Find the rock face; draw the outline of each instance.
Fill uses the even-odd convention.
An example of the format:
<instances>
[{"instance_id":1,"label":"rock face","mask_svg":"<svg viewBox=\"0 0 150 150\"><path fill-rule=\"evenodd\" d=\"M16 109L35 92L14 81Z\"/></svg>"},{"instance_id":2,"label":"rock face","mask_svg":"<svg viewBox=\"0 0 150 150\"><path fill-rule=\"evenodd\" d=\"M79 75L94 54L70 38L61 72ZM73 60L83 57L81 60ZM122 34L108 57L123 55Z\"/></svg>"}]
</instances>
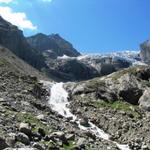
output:
<instances>
[{"instance_id":1,"label":"rock face","mask_svg":"<svg viewBox=\"0 0 150 150\"><path fill-rule=\"evenodd\" d=\"M52 68L52 71L51 71L53 75L58 77L59 79L69 81L75 81L84 80L88 79L93 78L99 75L96 69L95 69L91 66L85 64L75 59L58 59L51 61L49 59L49 61L48 65L51 70Z\"/></svg>"},{"instance_id":2,"label":"rock face","mask_svg":"<svg viewBox=\"0 0 150 150\"><path fill-rule=\"evenodd\" d=\"M59 57L55 59L51 59L48 57L47 56L46 60L48 67L49 65L50 73L62 80L67 81L77 81L91 79L95 77L98 77L110 74L114 72L130 66L131 64L130 62L123 60L119 59L115 59L111 57L88 57L80 56L76 58L75 57L71 58L72 57Z\"/></svg>"},{"instance_id":3,"label":"rock face","mask_svg":"<svg viewBox=\"0 0 150 150\"><path fill-rule=\"evenodd\" d=\"M149 88L145 90L143 94L139 100L139 104L141 108L142 106L142 108L147 110L150 111L150 88Z\"/></svg>"},{"instance_id":4,"label":"rock face","mask_svg":"<svg viewBox=\"0 0 150 150\"><path fill-rule=\"evenodd\" d=\"M77 50L73 48L72 44L71 44L67 41L65 40L57 34L47 35L40 33L38 34L37 34L33 36L27 38L28 43L34 48L40 51L43 51L50 50L51 51L51 54L59 56L68 55L66 56L75 57L80 55L80 54ZM48 52L50 53L49 51Z\"/></svg>"},{"instance_id":5,"label":"rock face","mask_svg":"<svg viewBox=\"0 0 150 150\"><path fill-rule=\"evenodd\" d=\"M81 83L83 84L77 83L76 85L72 91L73 95L84 94L89 93L87 95L89 99L93 99L102 100L109 102L113 102L117 100L121 100L129 103L132 104L137 105L139 101L140 103L140 105L144 107L144 105L148 109L150 104L149 101L149 94L148 90L146 90L149 86L150 73L149 75L150 68L145 66L146 67L141 67L132 67L112 74L108 76L105 76L101 78L97 78L87 81ZM145 78L143 78L142 74L145 74ZM144 92L145 90L145 94Z\"/></svg>"},{"instance_id":6,"label":"rock face","mask_svg":"<svg viewBox=\"0 0 150 150\"><path fill-rule=\"evenodd\" d=\"M107 75L114 72L124 68L129 68L127 67L131 66L131 63L128 61L124 59L120 59L112 56L104 56L106 57L100 56L84 56L86 57L82 57L78 59L81 62L94 68L99 74L99 76Z\"/></svg>"},{"instance_id":7,"label":"rock face","mask_svg":"<svg viewBox=\"0 0 150 150\"><path fill-rule=\"evenodd\" d=\"M28 64L24 61L15 55L8 49L4 47L0 46L0 59L2 59L1 65L6 63L6 61L8 65L9 63L13 68L18 70L21 73L28 75L32 75L35 81L38 77L40 80L40 78L44 78L43 77L42 73L37 70L33 67Z\"/></svg>"},{"instance_id":8,"label":"rock face","mask_svg":"<svg viewBox=\"0 0 150 150\"><path fill-rule=\"evenodd\" d=\"M140 45L141 50L140 55L143 61L149 64L150 64L150 40L148 40L146 41Z\"/></svg>"},{"instance_id":9,"label":"rock face","mask_svg":"<svg viewBox=\"0 0 150 150\"><path fill-rule=\"evenodd\" d=\"M25 37L23 36L23 32L17 28L17 27L6 21L1 17L0 18L0 44L9 49L15 54L19 57L24 60L31 65L36 68L40 69L44 67L46 67L46 65L44 61L44 57L42 56L40 52L32 48L31 47L27 42Z\"/></svg>"}]
</instances>

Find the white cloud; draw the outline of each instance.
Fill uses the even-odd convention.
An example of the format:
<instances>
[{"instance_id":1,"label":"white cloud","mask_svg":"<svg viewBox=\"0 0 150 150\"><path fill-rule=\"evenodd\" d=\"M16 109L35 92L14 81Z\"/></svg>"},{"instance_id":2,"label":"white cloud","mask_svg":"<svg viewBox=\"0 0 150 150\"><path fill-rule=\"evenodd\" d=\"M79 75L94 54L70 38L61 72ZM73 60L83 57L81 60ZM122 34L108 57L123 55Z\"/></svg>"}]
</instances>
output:
<instances>
[{"instance_id":1,"label":"white cloud","mask_svg":"<svg viewBox=\"0 0 150 150\"><path fill-rule=\"evenodd\" d=\"M0 0L0 3L6 3L7 4L13 1L14 0Z\"/></svg>"},{"instance_id":2,"label":"white cloud","mask_svg":"<svg viewBox=\"0 0 150 150\"><path fill-rule=\"evenodd\" d=\"M34 26L30 20L28 20L26 14L23 12L15 12L9 7L4 7L0 6L0 15L9 22L13 23L12 24L17 26L21 29L25 29L36 30L37 28L37 26ZM3 0L0 0L1 1Z\"/></svg>"}]
</instances>

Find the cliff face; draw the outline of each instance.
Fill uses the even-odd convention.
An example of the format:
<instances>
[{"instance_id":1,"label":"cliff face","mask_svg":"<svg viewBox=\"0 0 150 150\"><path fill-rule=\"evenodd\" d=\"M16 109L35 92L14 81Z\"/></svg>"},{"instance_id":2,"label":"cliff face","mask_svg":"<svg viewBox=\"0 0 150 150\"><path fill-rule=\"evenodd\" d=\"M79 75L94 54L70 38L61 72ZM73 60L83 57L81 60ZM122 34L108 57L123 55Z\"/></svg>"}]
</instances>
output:
<instances>
[{"instance_id":1,"label":"cliff face","mask_svg":"<svg viewBox=\"0 0 150 150\"><path fill-rule=\"evenodd\" d=\"M140 55L142 60L147 63L150 64L150 40L148 40L144 42L140 45L141 50Z\"/></svg>"},{"instance_id":2,"label":"cliff face","mask_svg":"<svg viewBox=\"0 0 150 150\"><path fill-rule=\"evenodd\" d=\"M47 35L40 33L38 34L37 34L33 36L27 38L28 43L34 48L40 51L42 51L51 50L55 55L60 56L66 55L71 57L75 57L80 55L80 54L77 50L73 48L72 44L71 44L67 41L65 40L57 34Z\"/></svg>"},{"instance_id":3,"label":"cliff face","mask_svg":"<svg viewBox=\"0 0 150 150\"><path fill-rule=\"evenodd\" d=\"M44 67L46 67L46 65L44 61L44 57L41 54L41 53L36 50L32 48L31 47L27 42L25 37L24 36L22 31L17 28L17 27L6 21L1 17L0 18L0 44L9 49L15 54L22 59L34 67L38 69L40 69Z\"/></svg>"}]
</instances>

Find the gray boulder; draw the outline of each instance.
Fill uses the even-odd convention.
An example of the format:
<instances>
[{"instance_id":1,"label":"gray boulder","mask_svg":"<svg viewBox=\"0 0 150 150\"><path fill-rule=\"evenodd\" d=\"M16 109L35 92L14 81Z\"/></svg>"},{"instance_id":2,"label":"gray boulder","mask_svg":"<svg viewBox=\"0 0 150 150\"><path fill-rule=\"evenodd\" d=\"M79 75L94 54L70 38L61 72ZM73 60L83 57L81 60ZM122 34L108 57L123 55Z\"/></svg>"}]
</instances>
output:
<instances>
[{"instance_id":1,"label":"gray boulder","mask_svg":"<svg viewBox=\"0 0 150 150\"><path fill-rule=\"evenodd\" d=\"M16 137L17 141L18 141L26 145L29 145L30 143L29 137L25 134L20 132L19 132Z\"/></svg>"},{"instance_id":2,"label":"gray boulder","mask_svg":"<svg viewBox=\"0 0 150 150\"><path fill-rule=\"evenodd\" d=\"M9 147L4 138L2 137L0 137L0 150L2 150L8 147Z\"/></svg>"},{"instance_id":3,"label":"gray boulder","mask_svg":"<svg viewBox=\"0 0 150 150\"><path fill-rule=\"evenodd\" d=\"M146 41L140 45L141 50L140 53L141 59L145 62L149 64L150 64L150 40L148 40Z\"/></svg>"},{"instance_id":4,"label":"gray boulder","mask_svg":"<svg viewBox=\"0 0 150 150\"><path fill-rule=\"evenodd\" d=\"M38 143L34 143L32 146L32 147L37 149L38 150L45 150L45 147L43 145Z\"/></svg>"},{"instance_id":5,"label":"gray boulder","mask_svg":"<svg viewBox=\"0 0 150 150\"><path fill-rule=\"evenodd\" d=\"M144 92L140 99L139 100L139 106L144 109L148 111L150 111L150 88L147 88Z\"/></svg>"},{"instance_id":6,"label":"gray boulder","mask_svg":"<svg viewBox=\"0 0 150 150\"><path fill-rule=\"evenodd\" d=\"M19 131L25 133L25 134L30 136L31 134L31 128L28 123L20 123L19 127Z\"/></svg>"}]
</instances>

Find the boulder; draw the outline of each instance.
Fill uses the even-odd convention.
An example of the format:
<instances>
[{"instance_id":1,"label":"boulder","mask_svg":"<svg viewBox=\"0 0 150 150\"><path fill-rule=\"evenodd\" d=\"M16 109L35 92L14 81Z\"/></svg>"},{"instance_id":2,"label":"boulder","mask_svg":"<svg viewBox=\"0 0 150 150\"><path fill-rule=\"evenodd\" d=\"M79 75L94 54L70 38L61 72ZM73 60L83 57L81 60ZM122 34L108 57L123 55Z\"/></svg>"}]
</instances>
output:
<instances>
[{"instance_id":1,"label":"boulder","mask_svg":"<svg viewBox=\"0 0 150 150\"><path fill-rule=\"evenodd\" d=\"M146 40L148 41L143 42L140 46L141 49L140 54L141 59L145 62L149 64L150 64L150 40Z\"/></svg>"},{"instance_id":2,"label":"boulder","mask_svg":"<svg viewBox=\"0 0 150 150\"><path fill-rule=\"evenodd\" d=\"M143 94L139 100L139 106L144 109L148 111L150 111L150 88L149 88L145 90Z\"/></svg>"},{"instance_id":3,"label":"boulder","mask_svg":"<svg viewBox=\"0 0 150 150\"><path fill-rule=\"evenodd\" d=\"M75 134L67 134L66 137L67 140L70 141L74 141L75 139Z\"/></svg>"},{"instance_id":4,"label":"boulder","mask_svg":"<svg viewBox=\"0 0 150 150\"><path fill-rule=\"evenodd\" d=\"M0 137L0 150L2 150L8 147L9 147L4 138L2 137Z\"/></svg>"},{"instance_id":5,"label":"boulder","mask_svg":"<svg viewBox=\"0 0 150 150\"><path fill-rule=\"evenodd\" d=\"M46 121L45 118L46 117L42 114L39 115L35 117L37 118L37 119L42 121Z\"/></svg>"},{"instance_id":6,"label":"boulder","mask_svg":"<svg viewBox=\"0 0 150 150\"><path fill-rule=\"evenodd\" d=\"M62 131L58 132L53 132L50 136L50 137L52 140L56 139L60 139L58 140L62 141L62 143L68 145L68 142L66 137L64 133L65 132L60 132Z\"/></svg>"},{"instance_id":7,"label":"boulder","mask_svg":"<svg viewBox=\"0 0 150 150\"><path fill-rule=\"evenodd\" d=\"M38 150L45 150L45 147L43 145L38 143L34 143L32 146L32 147L37 149Z\"/></svg>"},{"instance_id":8,"label":"boulder","mask_svg":"<svg viewBox=\"0 0 150 150\"><path fill-rule=\"evenodd\" d=\"M9 146L13 147L15 145L16 141L16 134L14 133L10 133L8 137L6 138L6 142Z\"/></svg>"},{"instance_id":9,"label":"boulder","mask_svg":"<svg viewBox=\"0 0 150 150\"><path fill-rule=\"evenodd\" d=\"M43 137L45 137L46 133L44 129L42 128L38 128L38 133Z\"/></svg>"},{"instance_id":10,"label":"boulder","mask_svg":"<svg viewBox=\"0 0 150 150\"><path fill-rule=\"evenodd\" d=\"M139 99L142 95L143 92L142 83L138 81L138 79L133 75L128 73L119 78L119 84L114 84L114 86L117 86L118 95L125 101L130 103L133 104L138 104Z\"/></svg>"},{"instance_id":11,"label":"boulder","mask_svg":"<svg viewBox=\"0 0 150 150\"><path fill-rule=\"evenodd\" d=\"M29 136L31 135L31 128L28 123L22 123L24 122L20 123L19 127L19 131Z\"/></svg>"},{"instance_id":12,"label":"boulder","mask_svg":"<svg viewBox=\"0 0 150 150\"><path fill-rule=\"evenodd\" d=\"M84 138L79 138L77 142L75 147L78 149L85 149L85 145L86 139Z\"/></svg>"},{"instance_id":13,"label":"boulder","mask_svg":"<svg viewBox=\"0 0 150 150\"><path fill-rule=\"evenodd\" d=\"M90 125L87 117L85 117L80 120L80 125L87 127L90 127Z\"/></svg>"},{"instance_id":14,"label":"boulder","mask_svg":"<svg viewBox=\"0 0 150 150\"><path fill-rule=\"evenodd\" d=\"M26 145L29 145L30 144L30 140L28 136L26 134L19 132L16 137L17 141L18 141Z\"/></svg>"}]
</instances>

